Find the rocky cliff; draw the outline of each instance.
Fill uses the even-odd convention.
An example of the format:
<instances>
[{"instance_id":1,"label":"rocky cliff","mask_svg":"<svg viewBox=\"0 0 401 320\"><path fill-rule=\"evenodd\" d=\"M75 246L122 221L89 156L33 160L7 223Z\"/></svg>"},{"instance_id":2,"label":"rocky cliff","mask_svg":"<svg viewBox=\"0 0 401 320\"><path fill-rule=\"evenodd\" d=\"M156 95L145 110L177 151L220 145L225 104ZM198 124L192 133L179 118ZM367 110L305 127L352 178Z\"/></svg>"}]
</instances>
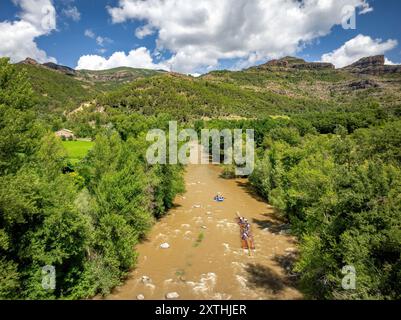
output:
<instances>
[{"instance_id":1,"label":"rocky cliff","mask_svg":"<svg viewBox=\"0 0 401 320\"><path fill-rule=\"evenodd\" d=\"M381 55L363 58L352 64L342 69L349 72L357 74L382 75L398 73L401 73L401 65L385 65L385 58L383 55Z\"/></svg>"},{"instance_id":2,"label":"rocky cliff","mask_svg":"<svg viewBox=\"0 0 401 320\"><path fill-rule=\"evenodd\" d=\"M32 65L39 65L39 63L35 60L31 58L27 57L29 58L27 58L24 60L20 62L19 63L19 64Z\"/></svg>"},{"instance_id":3,"label":"rocky cliff","mask_svg":"<svg viewBox=\"0 0 401 320\"><path fill-rule=\"evenodd\" d=\"M269 70L289 70L293 69L300 70L326 70L335 69L334 65L330 63L310 62L306 62L305 60L293 57L286 57L276 60L272 60L266 63L256 67L257 69L262 70L264 69Z\"/></svg>"}]
</instances>

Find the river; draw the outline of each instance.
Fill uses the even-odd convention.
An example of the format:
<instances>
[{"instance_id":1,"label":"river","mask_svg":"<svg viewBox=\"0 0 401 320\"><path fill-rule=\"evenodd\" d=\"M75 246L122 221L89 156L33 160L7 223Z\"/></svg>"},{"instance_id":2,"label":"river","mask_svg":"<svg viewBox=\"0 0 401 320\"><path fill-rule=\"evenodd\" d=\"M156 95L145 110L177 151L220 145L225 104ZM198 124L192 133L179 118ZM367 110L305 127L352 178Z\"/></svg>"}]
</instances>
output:
<instances>
[{"instance_id":1,"label":"river","mask_svg":"<svg viewBox=\"0 0 401 320\"><path fill-rule=\"evenodd\" d=\"M146 240L136 247L139 256L137 265L123 285L116 288L106 299L150 299L154 300L165 299L167 293L177 292L180 299L215 299L219 300L232 299L238 300L255 299L302 299L302 294L293 286L293 276L287 272L296 255L297 243L295 238L289 234L287 225L275 218L274 209L251 192L245 179L226 180L220 177L221 169L214 165L188 165L185 172L186 194L177 197L175 207L153 227ZM256 249L251 256L241 248L239 228L235 220L237 211L251 222ZM227 199L220 204L212 200L219 191ZM168 242L170 248L162 249L160 245Z\"/></svg>"}]
</instances>

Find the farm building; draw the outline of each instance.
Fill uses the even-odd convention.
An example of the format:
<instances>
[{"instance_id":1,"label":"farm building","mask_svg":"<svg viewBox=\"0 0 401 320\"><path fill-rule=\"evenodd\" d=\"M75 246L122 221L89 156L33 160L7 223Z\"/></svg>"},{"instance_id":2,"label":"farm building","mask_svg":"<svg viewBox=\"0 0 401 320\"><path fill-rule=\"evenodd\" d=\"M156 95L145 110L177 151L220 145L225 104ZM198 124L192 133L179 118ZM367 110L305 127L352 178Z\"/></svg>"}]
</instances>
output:
<instances>
[{"instance_id":1,"label":"farm building","mask_svg":"<svg viewBox=\"0 0 401 320\"><path fill-rule=\"evenodd\" d=\"M61 129L55 133L57 137L63 138L69 140L75 139L75 135L74 134L71 130L65 129Z\"/></svg>"}]
</instances>

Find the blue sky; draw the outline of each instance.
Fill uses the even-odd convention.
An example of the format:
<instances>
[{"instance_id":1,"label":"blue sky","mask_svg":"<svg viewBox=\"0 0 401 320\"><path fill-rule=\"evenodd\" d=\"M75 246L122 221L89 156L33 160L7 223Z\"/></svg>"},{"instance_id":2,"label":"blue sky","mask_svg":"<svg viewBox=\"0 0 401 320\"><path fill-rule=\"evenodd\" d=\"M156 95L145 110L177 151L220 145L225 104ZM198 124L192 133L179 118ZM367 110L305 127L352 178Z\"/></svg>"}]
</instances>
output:
<instances>
[{"instance_id":1,"label":"blue sky","mask_svg":"<svg viewBox=\"0 0 401 320\"><path fill-rule=\"evenodd\" d=\"M202 73L215 69L235 69L246 67L285 55L296 55L310 61L329 61L340 67L365 55L384 54L390 63L401 62L401 0L338 0L329 5L324 0L305 0L303 7L296 0L220 0L220 4L210 0L156 0L151 2L132 0L0 0L0 56L10 56L14 62L28 55L42 62L49 60L75 68L102 69L123 65L137 67L162 68L187 73ZM345 30L340 24L343 6L356 7L356 29ZM149 35L142 37L138 31L146 24ZM45 17L50 22L44 26L42 21ZM293 16L289 17L289 12L293 12ZM48 7L52 10L41 10Z\"/></svg>"}]
</instances>

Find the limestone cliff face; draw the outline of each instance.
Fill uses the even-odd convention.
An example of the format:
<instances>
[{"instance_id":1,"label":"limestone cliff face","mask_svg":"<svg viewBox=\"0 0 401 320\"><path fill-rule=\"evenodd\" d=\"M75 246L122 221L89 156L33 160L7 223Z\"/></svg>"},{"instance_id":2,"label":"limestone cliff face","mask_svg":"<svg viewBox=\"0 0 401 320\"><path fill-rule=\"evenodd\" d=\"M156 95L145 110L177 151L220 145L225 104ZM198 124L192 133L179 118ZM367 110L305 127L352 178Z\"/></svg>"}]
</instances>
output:
<instances>
[{"instance_id":1,"label":"limestone cliff face","mask_svg":"<svg viewBox=\"0 0 401 320\"><path fill-rule=\"evenodd\" d=\"M35 60L31 58L27 57L26 59L20 62L20 64L31 65L39 65L39 63Z\"/></svg>"},{"instance_id":2,"label":"limestone cliff face","mask_svg":"<svg viewBox=\"0 0 401 320\"><path fill-rule=\"evenodd\" d=\"M303 69L320 70L335 69L334 65L330 63L324 63L316 62L308 63L310 62L306 62L304 63L295 65L295 66L292 67L298 69Z\"/></svg>"},{"instance_id":3,"label":"limestone cliff face","mask_svg":"<svg viewBox=\"0 0 401 320\"><path fill-rule=\"evenodd\" d=\"M284 60L272 60L263 65L259 67L261 67L265 66L266 67L280 67L287 68L288 66L288 61Z\"/></svg>"},{"instance_id":4,"label":"limestone cliff face","mask_svg":"<svg viewBox=\"0 0 401 320\"><path fill-rule=\"evenodd\" d=\"M384 55L380 55L376 56L368 57L363 58L349 66L342 68L342 70L355 74L365 74L378 76L397 73L401 73L401 65L386 65ZM335 66L331 63L313 62L306 62L305 60L293 57L285 57L280 59L272 60L264 64L252 68L250 69L273 71L310 70L334 70Z\"/></svg>"},{"instance_id":5,"label":"limestone cliff face","mask_svg":"<svg viewBox=\"0 0 401 320\"><path fill-rule=\"evenodd\" d=\"M335 69L334 65L330 63L310 62L306 62L305 60L293 57L286 57L276 60L272 60L268 62L257 67L256 68L261 70L265 69L267 70L272 69L270 70L279 69L284 69L288 71L292 69L301 70L320 70Z\"/></svg>"},{"instance_id":6,"label":"limestone cliff face","mask_svg":"<svg viewBox=\"0 0 401 320\"><path fill-rule=\"evenodd\" d=\"M385 58L382 54L377 56L367 57L359 60L351 65L342 69L349 72L358 74L381 75L392 74L397 73L401 73L401 65L385 65Z\"/></svg>"}]
</instances>

